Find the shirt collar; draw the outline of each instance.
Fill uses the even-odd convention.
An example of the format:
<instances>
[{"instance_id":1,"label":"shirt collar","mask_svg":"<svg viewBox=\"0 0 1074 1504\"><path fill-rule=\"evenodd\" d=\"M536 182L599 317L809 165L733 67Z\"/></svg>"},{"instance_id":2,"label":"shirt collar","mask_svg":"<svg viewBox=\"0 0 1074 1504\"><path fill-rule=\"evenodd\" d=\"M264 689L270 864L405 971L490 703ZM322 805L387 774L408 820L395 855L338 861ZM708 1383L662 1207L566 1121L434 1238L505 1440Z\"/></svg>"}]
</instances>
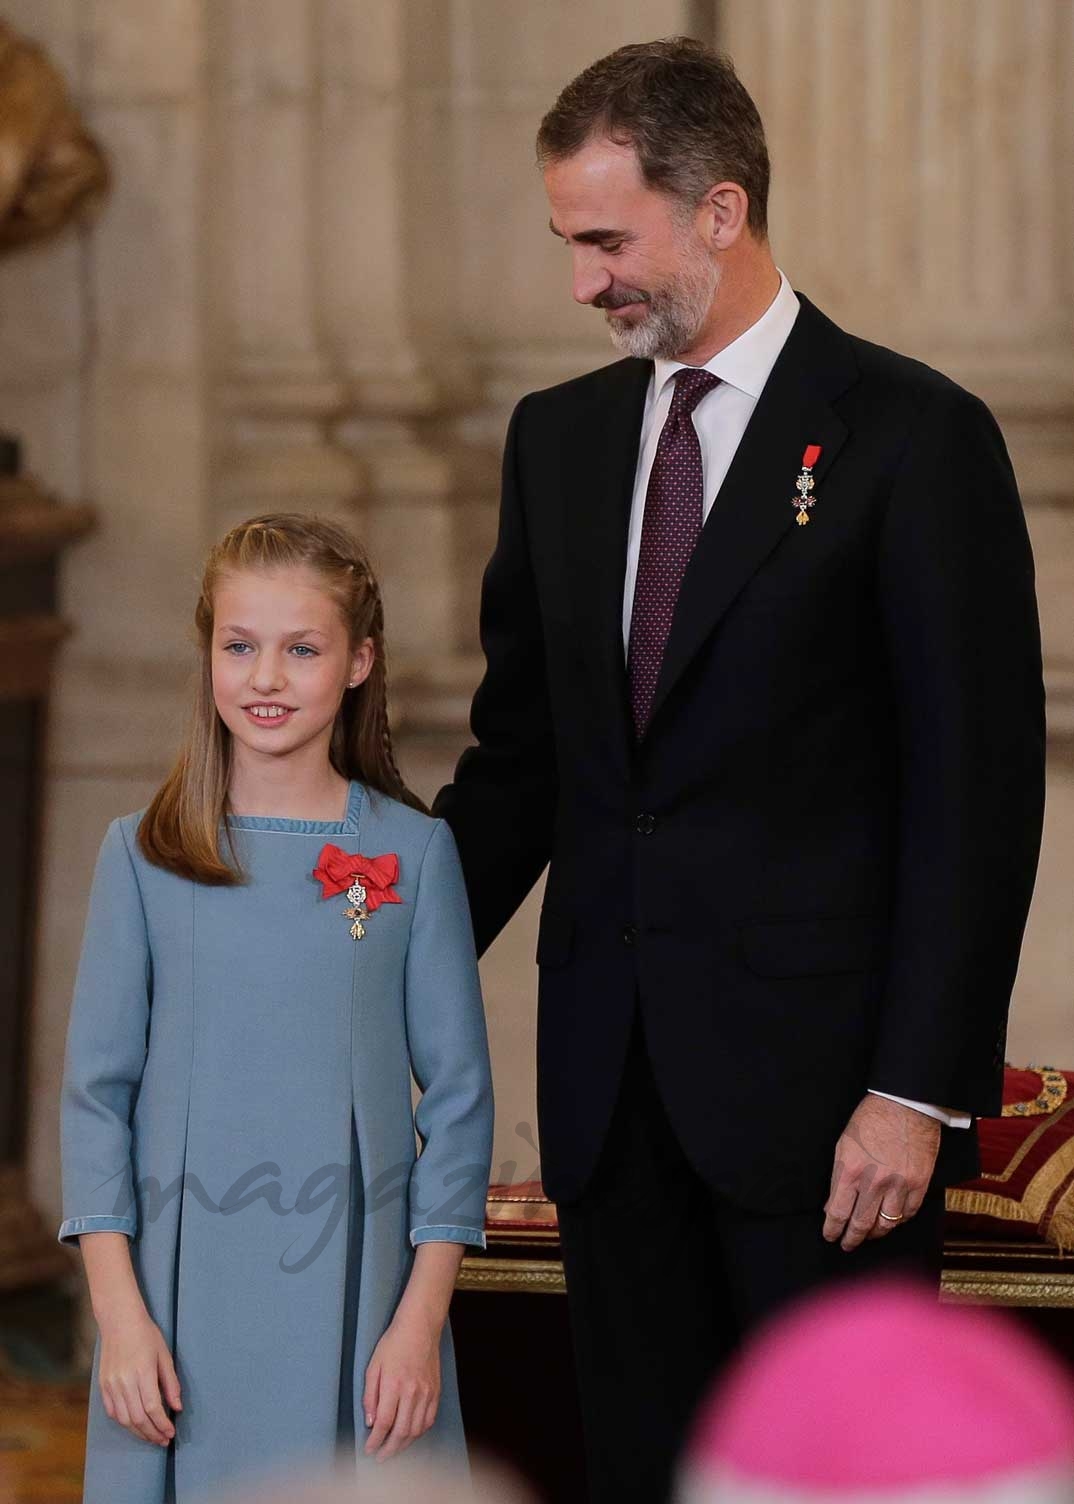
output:
<instances>
[{"instance_id":1,"label":"shirt collar","mask_svg":"<svg viewBox=\"0 0 1074 1504\"><path fill-rule=\"evenodd\" d=\"M756 400L759 396L791 330L800 307L799 301L784 274L780 271L780 286L772 302L760 318L733 341L701 367ZM686 368L683 362L658 358L654 362L654 397L659 396L665 385L678 370Z\"/></svg>"}]
</instances>

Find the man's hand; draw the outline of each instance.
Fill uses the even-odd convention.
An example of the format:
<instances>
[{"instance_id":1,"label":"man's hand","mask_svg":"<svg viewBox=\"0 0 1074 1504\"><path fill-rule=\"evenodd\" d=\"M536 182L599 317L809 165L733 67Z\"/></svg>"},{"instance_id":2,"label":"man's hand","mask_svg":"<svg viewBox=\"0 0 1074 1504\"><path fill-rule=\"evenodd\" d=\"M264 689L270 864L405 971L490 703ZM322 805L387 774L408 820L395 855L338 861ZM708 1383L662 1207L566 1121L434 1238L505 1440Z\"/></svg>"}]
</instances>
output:
<instances>
[{"instance_id":1,"label":"man's hand","mask_svg":"<svg viewBox=\"0 0 1074 1504\"><path fill-rule=\"evenodd\" d=\"M867 1239L882 1238L918 1212L934 1170L940 1139L940 1123L932 1117L873 1094L867 1094L855 1110L836 1146L830 1194L825 1209L823 1235L830 1243L840 1239L843 1250L850 1251Z\"/></svg>"}]
</instances>

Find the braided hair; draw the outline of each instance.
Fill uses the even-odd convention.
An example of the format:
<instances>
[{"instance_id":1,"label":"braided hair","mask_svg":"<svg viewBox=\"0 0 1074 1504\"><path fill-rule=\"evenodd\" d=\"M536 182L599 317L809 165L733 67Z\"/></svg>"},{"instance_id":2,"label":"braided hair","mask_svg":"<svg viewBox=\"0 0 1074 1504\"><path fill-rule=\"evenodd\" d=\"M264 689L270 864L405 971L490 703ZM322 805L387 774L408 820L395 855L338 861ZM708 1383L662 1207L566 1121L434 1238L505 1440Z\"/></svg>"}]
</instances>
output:
<instances>
[{"instance_id":1,"label":"braided hair","mask_svg":"<svg viewBox=\"0 0 1074 1504\"><path fill-rule=\"evenodd\" d=\"M351 643L371 638L374 654L373 667L363 683L345 692L333 733L330 752L333 765L344 777L360 779L368 786L428 814L427 806L407 787L396 763L389 720L387 672L384 639L384 614L380 589L366 556L357 543L350 540L355 557L351 560Z\"/></svg>"}]
</instances>

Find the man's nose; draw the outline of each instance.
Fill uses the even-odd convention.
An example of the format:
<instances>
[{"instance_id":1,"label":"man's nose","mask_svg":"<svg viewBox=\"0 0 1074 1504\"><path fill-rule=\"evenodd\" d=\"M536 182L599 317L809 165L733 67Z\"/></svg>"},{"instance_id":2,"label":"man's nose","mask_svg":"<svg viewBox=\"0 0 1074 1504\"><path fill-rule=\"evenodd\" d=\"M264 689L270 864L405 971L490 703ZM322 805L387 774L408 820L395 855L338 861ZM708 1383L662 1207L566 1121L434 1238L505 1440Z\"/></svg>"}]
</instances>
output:
<instances>
[{"instance_id":1,"label":"man's nose","mask_svg":"<svg viewBox=\"0 0 1074 1504\"><path fill-rule=\"evenodd\" d=\"M609 269L595 256L591 253L576 255L573 266L573 284L572 291L574 299L585 306L591 304L611 287L614 279Z\"/></svg>"}]
</instances>

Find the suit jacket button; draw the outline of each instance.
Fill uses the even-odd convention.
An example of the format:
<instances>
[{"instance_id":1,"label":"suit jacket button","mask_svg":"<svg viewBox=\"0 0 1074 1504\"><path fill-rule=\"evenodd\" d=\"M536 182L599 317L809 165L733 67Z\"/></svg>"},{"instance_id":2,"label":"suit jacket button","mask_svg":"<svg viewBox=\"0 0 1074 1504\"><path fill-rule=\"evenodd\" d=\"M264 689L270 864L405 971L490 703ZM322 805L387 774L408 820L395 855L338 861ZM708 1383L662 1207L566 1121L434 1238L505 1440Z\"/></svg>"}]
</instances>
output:
<instances>
[{"instance_id":1,"label":"suit jacket button","mask_svg":"<svg viewBox=\"0 0 1074 1504\"><path fill-rule=\"evenodd\" d=\"M628 946L633 946L636 941L638 932L636 926L632 925L627 925L623 931L623 937L624 943Z\"/></svg>"},{"instance_id":2,"label":"suit jacket button","mask_svg":"<svg viewBox=\"0 0 1074 1504\"><path fill-rule=\"evenodd\" d=\"M652 814L644 813L638 816L635 823L635 828L638 833L644 835L652 834L656 826L656 819Z\"/></svg>"}]
</instances>

